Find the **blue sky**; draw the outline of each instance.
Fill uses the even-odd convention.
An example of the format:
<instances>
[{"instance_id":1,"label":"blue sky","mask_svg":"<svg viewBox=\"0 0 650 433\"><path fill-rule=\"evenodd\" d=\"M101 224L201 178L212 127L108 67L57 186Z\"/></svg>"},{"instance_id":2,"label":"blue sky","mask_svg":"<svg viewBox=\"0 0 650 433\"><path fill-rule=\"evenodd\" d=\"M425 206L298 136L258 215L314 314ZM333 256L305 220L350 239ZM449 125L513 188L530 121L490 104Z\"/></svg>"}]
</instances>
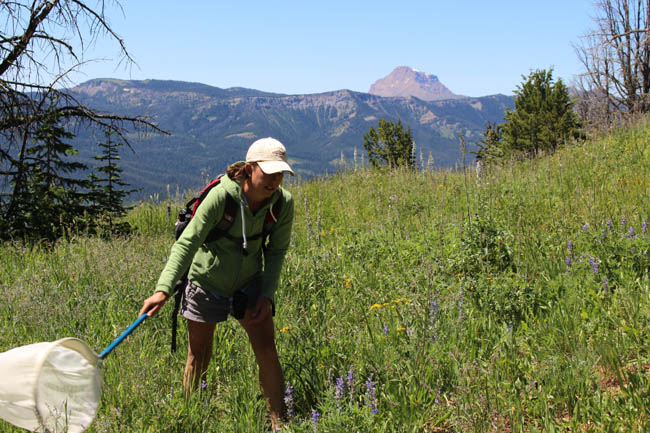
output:
<instances>
[{"instance_id":1,"label":"blue sky","mask_svg":"<svg viewBox=\"0 0 650 433\"><path fill-rule=\"evenodd\" d=\"M100 39L86 54L86 59L102 58L107 60L84 65L83 74L72 77L79 83L91 78L164 79L199 82L223 88L238 86L273 92L293 94L316 93L342 89L366 92L374 81L387 75L397 66L409 66L435 75L454 93L472 96L481 96L498 93L510 94L531 70L554 68L554 78L561 78L568 84L582 69L573 47L593 26L594 0L442 1L435 0L371 1L340 0L319 1L192 1L182 2L167 0L153 2L123 1L123 13L118 10L109 11L110 22L114 29L124 40L137 65L127 70L117 64L117 46Z\"/></svg>"}]
</instances>

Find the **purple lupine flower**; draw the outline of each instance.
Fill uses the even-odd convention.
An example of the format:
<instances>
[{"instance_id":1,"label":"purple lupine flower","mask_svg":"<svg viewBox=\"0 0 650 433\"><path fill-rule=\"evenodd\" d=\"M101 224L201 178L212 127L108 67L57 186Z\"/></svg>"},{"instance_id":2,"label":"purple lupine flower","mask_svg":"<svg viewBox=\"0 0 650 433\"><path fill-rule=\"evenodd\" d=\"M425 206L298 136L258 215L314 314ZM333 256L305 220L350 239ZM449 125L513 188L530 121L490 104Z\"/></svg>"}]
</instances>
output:
<instances>
[{"instance_id":1,"label":"purple lupine flower","mask_svg":"<svg viewBox=\"0 0 650 433\"><path fill-rule=\"evenodd\" d=\"M201 389L201 390L205 390L207 388L207 384L206 380L202 380L200 385Z\"/></svg>"},{"instance_id":2,"label":"purple lupine flower","mask_svg":"<svg viewBox=\"0 0 650 433\"><path fill-rule=\"evenodd\" d=\"M374 381L372 381L372 373L365 384L366 386L365 400L370 408L372 414L375 415L378 413L376 394L376 385Z\"/></svg>"},{"instance_id":3,"label":"purple lupine flower","mask_svg":"<svg viewBox=\"0 0 650 433\"><path fill-rule=\"evenodd\" d=\"M356 376L354 366L350 366L350 368L347 375L347 387L351 398L353 397L355 384L356 384Z\"/></svg>"},{"instance_id":4,"label":"purple lupine flower","mask_svg":"<svg viewBox=\"0 0 650 433\"><path fill-rule=\"evenodd\" d=\"M335 393L335 397L337 408L339 408L340 410L342 400L345 396L345 391L346 383L344 378L342 377L338 377L336 381Z\"/></svg>"},{"instance_id":5,"label":"purple lupine flower","mask_svg":"<svg viewBox=\"0 0 650 433\"><path fill-rule=\"evenodd\" d=\"M572 260L570 256L566 256L568 257L565 257L565 262L567 269L567 273L569 272L572 264Z\"/></svg>"},{"instance_id":6,"label":"purple lupine flower","mask_svg":"<svg viewBox=\"0 0 650 433\"><path fill-rule=\"evenodd\" d=\"M614 230L614 228L613 223L611 219L609 219L606 224L610 231L613 232Z\"/></svg>"},{"instance_id":7,"label":"purple lupine flower","mask_svg":"<svg viewBox=\"0 0 650 433\"><path fill-rule=\"evenodd\" d=\"M388 334L390 330L389 326L386 324L385 323L383 330L384 335L388 335Z\"/></svg>"},{"instance_id":8,"label":"purple lupine flower","mask_svg":"<svg viewBox=\"0 0 650 433\"><path fill-rule=\"evenodd\" d=\"M321 417L321 415L317 410L313 410L312 412L311 419L313 430L315 433L317 431L317 427Z\"/></svg>"},{"instance_id":9,"label":"purple lupine flower","mask_svg":"<svg viewBox=\"0 0 650 433\"><path fill-rule=\"evenodd\" d=\"M607 293L609 293L609 285L608 280L606 277L602 282L603 290Z\"/></svg>"},{"instance_id":10,"label":"purple lupine flower","mask_svg":"<svg viewBox=\"0 0 650 433\"><path fill-rule=\"evenodd\" d=\"M284 401L286 409L286 415L289 419L295 417L295 406L293 394L295 389L289 384L287 384L285 391Z\"/></svg>"},{"instance_id":11,"label":"purple lupine flower","mask_svg":"<svg viewBox=\"0 0 650 433\"><path fill-rule=\"evenodd\" d=\"M636 237L635 231L633 226L630 226L628 232L627 237L632 239Z\"/></svg>"},{"instance_id":12,"label":"purple lupine flower","mask_svg":"<svg viewBox=\"0 0 650 433\"><path fill-rule=\"evenodd\" d=\"M585 223L582 228L582 229L586 231L589 230L589 224L587 223Z\"/></svg>"},{"instance_id":13,"label":"purple lupine flower","mask_svg":"<svg viewBox=\"0 0 650 433\"><path fill-rule=\"evenodd\" d=\"M644 219L642 223L642 233L645 234L647 233L647 220Z\"/></svg>"},{"instance_id":14,"label":"purple lupine flower","mask_svg":"<svg viewBox=\"0 0 650 433\"><path fill-rule=\"evenodd\" d=\"M621 227L624 229L626 226L626 217L623 215L621 219Z\"/></svg>"},{"instance_id":15,"label":"purple lupine flower","mask_svg":"<svg viewBox=\"0 0 650 433\"><path fill-rule=\"evenodd\" d=\"M590 265L594 274L594 275L598 274L599 268L599 264L596 258L589 256L588 257L588 262Z\"/></svg>"},{"instance_id":16,"label":"purple lupine flower","mask_svg":"<svg viewBox=\"0 0 650 433\"><path fill-rule=\"evenodd\" d=\"M569 253L573 253L573 249L574 247L573 243L571 239L568 239L567 244L567 246Z\"/></svg>"},{"instance_id":17,"label":"purple lupine flower","mask_svg":"<svg viewBox=\"0 0 650 433\"><path fill-rule=\"evenodd\" d=\"M439 309L437 301L435 299L431 302L429 314L430 312L430 315L429 320L431 325L435 324L437 318L437 314Z\"/></svg>"}]
</instances>

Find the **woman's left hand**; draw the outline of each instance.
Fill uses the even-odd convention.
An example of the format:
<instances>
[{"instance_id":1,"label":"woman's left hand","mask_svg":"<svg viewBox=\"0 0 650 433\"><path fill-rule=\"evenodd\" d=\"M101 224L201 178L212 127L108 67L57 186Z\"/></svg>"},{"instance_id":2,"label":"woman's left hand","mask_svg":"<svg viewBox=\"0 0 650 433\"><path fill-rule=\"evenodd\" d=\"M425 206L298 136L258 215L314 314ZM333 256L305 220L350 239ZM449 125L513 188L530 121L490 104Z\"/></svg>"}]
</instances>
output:
<instances>
[{"instance_id":1,"label":"woman's left hand","mask_svg":"<svg viewBox=\"0 0 650 433\"><path fill-rule=\"evenodd\" d=\"M244 318L243 317L242 322L247 322L248 325L256 325L262 322L270 315L272 310L271 301L269 298L263 296L259 296L256 305L252 308L246 310Z\"/></svg>"}]
</instances>

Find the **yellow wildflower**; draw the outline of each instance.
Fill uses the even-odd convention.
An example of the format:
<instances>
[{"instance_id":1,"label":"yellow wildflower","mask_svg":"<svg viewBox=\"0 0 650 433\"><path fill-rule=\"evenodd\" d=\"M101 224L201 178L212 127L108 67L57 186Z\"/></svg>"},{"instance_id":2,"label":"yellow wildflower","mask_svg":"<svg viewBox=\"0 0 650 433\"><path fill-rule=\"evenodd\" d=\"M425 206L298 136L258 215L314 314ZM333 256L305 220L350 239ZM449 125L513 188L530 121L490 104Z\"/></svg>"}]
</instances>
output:
<instances>
[{"instance_id":1,"label":"yellow wildflower","mask_svg":"<svg viewBox=\"0 0 650 433\"><path fill-rule=\"evenodd\" d=\"M381 308L383 306L380 304L375 303L377 304L373 304L370 308L371 311L375 309Z\"/></svg>"},{"instance_id":2,"label":"yellow wildflower","mask_svg":"<svg viewBox=\"0 0 650 433\"><path fill-rule=\"evenodd\" d=\"M345 287L347 288L350 288L351 286L351 278L346 278L344 279L345 283Z\"/></svg>"},{"instance_id":3,"label":"yellow wildflower","mask_svg":"<svg viewBox=\"0 0 650 433\"><path fill-rule=\"evenodd\" d=\"M397 332L402 332L406 331L406 328L404 327L399 327L401 328L397 328Z\"/></svg>"},{"instance_id":4,"label":"yellow wildflower","mask_svg":"<svg viewBox=\"0 0 650 433\"><path fill-rule=\"evenodd\" d=\"M281 333L285 333L292 329L292 327L290 326L286 326L281 329L280 330Z\"/></svg>"}]
</instances>

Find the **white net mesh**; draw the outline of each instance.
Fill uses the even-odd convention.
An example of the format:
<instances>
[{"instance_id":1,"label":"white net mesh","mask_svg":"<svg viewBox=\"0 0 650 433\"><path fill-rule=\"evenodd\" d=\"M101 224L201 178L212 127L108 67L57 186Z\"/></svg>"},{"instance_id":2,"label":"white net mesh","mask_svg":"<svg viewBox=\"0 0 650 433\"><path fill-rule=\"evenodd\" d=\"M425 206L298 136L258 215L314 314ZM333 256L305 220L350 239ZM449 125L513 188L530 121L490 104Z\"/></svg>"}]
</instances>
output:
<instances>
[{"instance_id":1,"label":"white net mesh","mask_svg":"<svg viewBox=\"0 0 650 433\"><path fill-rule=\"evenodd\" d=\"M65 432L72 433L82 432L90 425L98 409L101 391L101 375L97 356L82 340L67 338L53 342L38 343L13 349L0 354L0 417L17 426L33 431Z\"/></svg>"}]
</instances>

